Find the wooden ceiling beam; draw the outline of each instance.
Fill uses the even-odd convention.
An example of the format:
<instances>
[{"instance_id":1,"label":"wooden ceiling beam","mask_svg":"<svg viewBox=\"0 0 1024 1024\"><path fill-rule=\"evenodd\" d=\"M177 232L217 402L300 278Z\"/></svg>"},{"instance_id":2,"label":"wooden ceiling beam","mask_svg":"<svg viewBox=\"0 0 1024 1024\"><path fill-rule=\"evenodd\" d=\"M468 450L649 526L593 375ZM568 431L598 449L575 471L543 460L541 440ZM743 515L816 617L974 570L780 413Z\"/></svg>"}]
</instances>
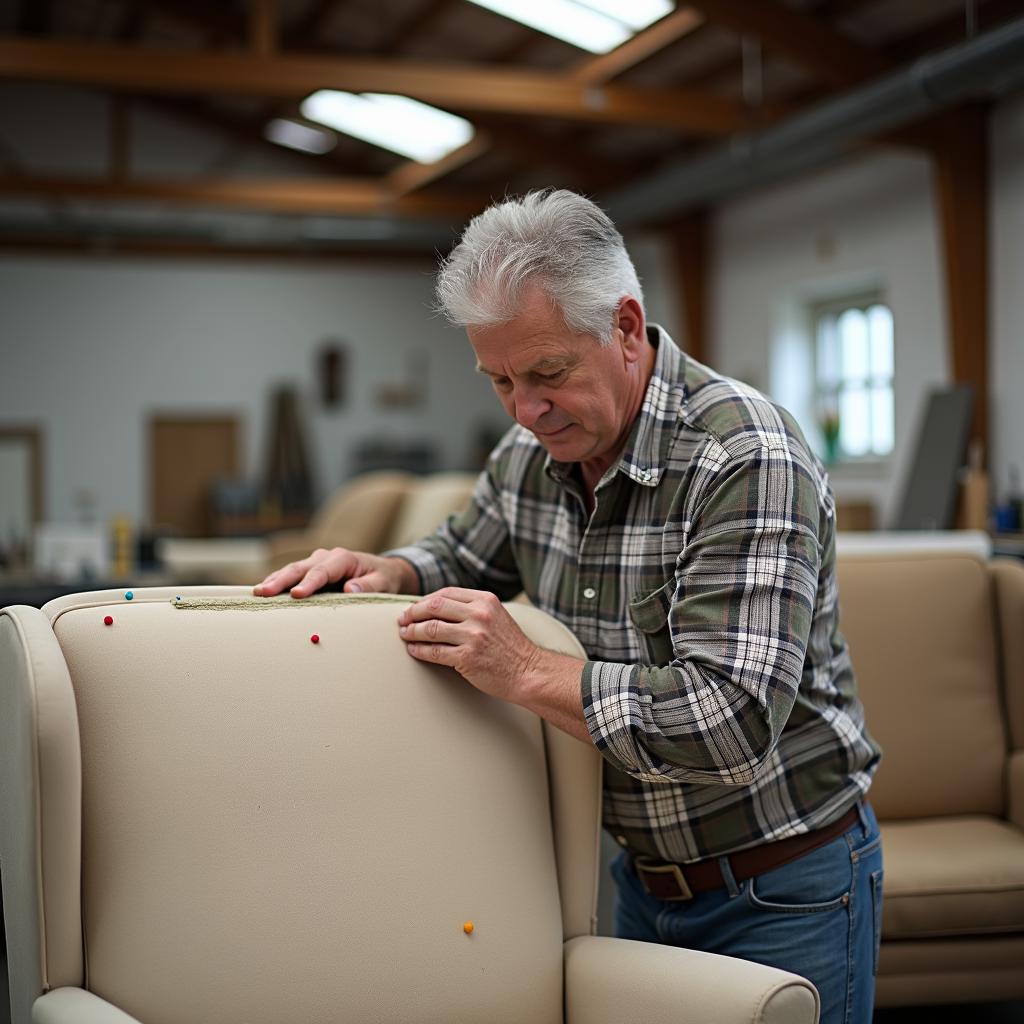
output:
<instances>
[{"instance_id":1,"label":"wooden ceiling beam","mask_svg":"<svg viewBox=\"0 0 1024 1024\"><path fill-rule=\"evenodd\" d=\"M572 81L592 86L602 85L698 29L705 21L704 17L691 7L682 7L640 32L608 53L581 61L568 75Z\"/></svg>"},{"instance_id":2,"label":"wooden ceiling beam","mask_svg":"<svg viewBox=\"0 0 1024 1024\"><path fill-rule=\"evenodd\" d=\"M849 39L823 23L811 13L805 13L775 0L691 0L693 6L704 14L708 22L730 30L741 36L753 36L760 39L765 49L788 59L830 85L841 87L852 85L891 69L894 65L886 56Z\"/></svg>"},{"instance_id":3,"label":"wooden ceiling beam","mask_svg":"<svg viewBox=\"0 0 1024 1024\"><path fill-rule=\"evenodd\" d=\"M490 141L486 135L478 133L467 143L438 160L428 164L411 161L404 163L388 174L385 179L385 186L392 195L404 196L433 183L450 173L462 167L488 151L490 147Z\"/></svg>"},{"instance_id":4,"label":"wooden ceiling beam","mask_svg":"<svg viewBox=\"0 0 1024 1024\"><path fill-rule=\"evenodd\" d=\"M703 22L703 18L690 8L682 8L659 21L607 54L582 60L566 77L573 82L590 87L600 86L692 32ZM534 131L530 140L523 138L523 126L517 125L514 130L493 126L489 129L494 147L526 156L533 161L547 158L566 168L594 188L605 187L622 179L622 175L597 166L601 162L588 159L573 147L562 145ZM481 146L465 159L445 165L431 165L436 171L423 174L423 183L435 181L488 151L489 146ZM398 168L392 177L403 182L413 183L420 179L413 164L408 169ZM423 10L431 10L448 5L452 0L435 0Z\"/></svg>"},{"instance_id":5,"label":"wooden ceiling beam","mask_svg":"<svg viewBox=\"0 0 1024 1024\"><path fill-rule=\"evenodd\" d=\"M277 97L301 97L319 89L396 92L436 104L468 110L484 110L596 122L658 125L718 137L738 130L744 122L740 105L731 100L676 91L617 86L591 87L568 81L563 74L520 69L365 58L279 55L265 56L227 52L185 53L148 48L27 40L0 37L0 78L70 83L125 90L182 93L206 92Z\"/></svg>"},{"instance_id":6,"label":"wooden ceiling beam","mask_svg":"<svg viewBox=\"0 0 1024 1024\"><path fill-rule=\"evenodd\" d=\"M397 196L378 179L214 179L113 181L87 178L33 178L17 175L0 176L0 196L28 196L32 198L122 202L163 202L180 205L249 209L297 214L303 213L366 216L398 216L408 218L453 218L461 221L482 209L489 198L484 196L421 194L413 196Z\"/></svg>"}]
</instances>

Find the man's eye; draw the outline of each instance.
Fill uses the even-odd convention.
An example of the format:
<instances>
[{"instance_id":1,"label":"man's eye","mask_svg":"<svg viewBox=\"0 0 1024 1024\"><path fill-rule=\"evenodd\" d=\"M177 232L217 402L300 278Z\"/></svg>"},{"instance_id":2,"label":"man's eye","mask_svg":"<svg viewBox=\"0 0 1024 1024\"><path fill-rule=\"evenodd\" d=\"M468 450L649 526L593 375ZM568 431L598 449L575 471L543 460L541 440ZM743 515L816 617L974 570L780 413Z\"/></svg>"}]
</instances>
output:
<instances>
[{"instance_id":1,"label":"man's eye","mask_svg":"<svg viewBox=\"0 0 1024 1024\"><path fill-rule=\"evenodd\" d=\"M544 382L553 382L559 380L564 376L565 372L564 370L559 370L552 373L538 375L539 379Z\"/></svg>"},{"instance_id":2,"label":"man's eye","mask_svg":"<svg viewBox=\"0 0 1024 1024\"><path fill-rule=\"evenodd\" d=\"M511 386L511 381L506 378L492 378L494 386L500 390L508 390Z\"/></svg>"}]
</instances>

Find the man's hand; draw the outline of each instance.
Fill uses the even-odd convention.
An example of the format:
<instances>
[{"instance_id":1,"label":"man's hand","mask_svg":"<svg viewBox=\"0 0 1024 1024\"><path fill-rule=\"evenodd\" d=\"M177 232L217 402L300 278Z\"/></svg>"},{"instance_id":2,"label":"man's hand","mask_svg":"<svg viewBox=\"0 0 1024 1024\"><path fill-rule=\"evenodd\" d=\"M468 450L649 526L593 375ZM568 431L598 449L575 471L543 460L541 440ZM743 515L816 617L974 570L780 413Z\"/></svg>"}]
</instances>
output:
<instances>
[{"instance_id":1,"label":"man's hand","mask_svg":"<svg viewBox=\"0 0 1024 1024\"><path fill-rule=\"evenodd\" d=\"M478 690L497 698L526 707L582 741L591 743L583 715L580 681L583 661L542 649L529 640L495 594L450 586L429 595L404 609L399 618L399 632L410 654L419 660L452 667Z\"/></svg>"},{"instance_id":2,"label":"man's hand","mask_svg":"<svg viewBox=\"0 0 1024 1024\"><path fill-rule=\"evenodd\" d=\"M343 591L349 593L369 592L414 593L419 585L415 571L409 563L399 558L388 558L342 548L324 549L314 550L306 559L290 563L272 573L253 588L253 595L270 597L289 588L293 598L305 598L329 585L345 580Z\"/></svg>"}]
</instances>

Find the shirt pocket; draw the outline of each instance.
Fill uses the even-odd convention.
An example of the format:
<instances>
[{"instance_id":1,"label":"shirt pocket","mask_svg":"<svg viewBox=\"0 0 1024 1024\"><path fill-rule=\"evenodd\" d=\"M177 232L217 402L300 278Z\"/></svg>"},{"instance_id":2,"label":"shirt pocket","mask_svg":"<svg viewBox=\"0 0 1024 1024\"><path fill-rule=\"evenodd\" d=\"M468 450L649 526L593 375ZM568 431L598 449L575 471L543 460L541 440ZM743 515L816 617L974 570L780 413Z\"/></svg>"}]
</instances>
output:
<instances>
[{"instance_id":1,"label":"shirt pocket","mask_svg":"<svg viewBox=\"0 0 1024 1024\"><path fill-rule=\"evenodd\" d=\"M676 582L674 578L667 581L653 591L640 596L629 603L628 612L631 620L638 632L639 645L645 656L645 664L664 667L670 664L673 659L673 648L669 625L669 618Z\"/></svg>"}]
</instances>

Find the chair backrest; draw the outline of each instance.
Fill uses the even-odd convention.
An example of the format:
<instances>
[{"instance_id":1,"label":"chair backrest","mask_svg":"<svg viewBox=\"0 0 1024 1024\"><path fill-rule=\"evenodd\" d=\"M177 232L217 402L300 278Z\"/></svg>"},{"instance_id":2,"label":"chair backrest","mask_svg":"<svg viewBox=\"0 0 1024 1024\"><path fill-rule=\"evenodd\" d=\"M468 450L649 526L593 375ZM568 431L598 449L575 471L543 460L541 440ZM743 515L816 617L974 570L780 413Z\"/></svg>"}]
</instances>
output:
<instances>
[{"instance_id":1,"label":"chair backrest","mask_svg":"<svg viewBox=\"0 0 1024 1024\"><path fill-rule=\"evenodd\" d=\"M1007 741L1000 682L998 614L989 563L969 554L924 551L839 557L837 565L842 631L848 640L869 729L883 746L883 757L870 796L880 817L892 819L981 813L1002 814L1005 807L1004 783Z\"/></svg>"},{"instance_id":2,"label":"chair backrest","mask_svg":"<svg viewBox=\"0 0 1024 1024\"><path fill-rule=\"evenodd\" d=\"M33 738L46 786L23 777L19 784L35 793L45 822L53 800L74 807L76 767L81 787L81 813L21 843L50 843L56 856L38 848L33 869L54 898L27 901L39 924L31 950L42 986L83 985L148 1023L164 1021L492 1021L562 1021L562 942L593 930L601 761L596 753L515 706L486 697L450 670L424 665L407 656L394 624L402 601L382 596L254 599L241 587L194 590L76 595L35 609L9 608L0 619L0 667L14 672L18 703L45 707L66 735L59 752ZM516 606L510 610L535 643L578 655L581 650L566 629L534 609ZM77 926L85 941L82 949L50 947L46 937L74 936ZM81 905L73 905L75 857L80 850ZM50 868L62 872L64 890L51 887ZM26 711L21 727L37 728Z\"/></svg>"}]
</instances>

